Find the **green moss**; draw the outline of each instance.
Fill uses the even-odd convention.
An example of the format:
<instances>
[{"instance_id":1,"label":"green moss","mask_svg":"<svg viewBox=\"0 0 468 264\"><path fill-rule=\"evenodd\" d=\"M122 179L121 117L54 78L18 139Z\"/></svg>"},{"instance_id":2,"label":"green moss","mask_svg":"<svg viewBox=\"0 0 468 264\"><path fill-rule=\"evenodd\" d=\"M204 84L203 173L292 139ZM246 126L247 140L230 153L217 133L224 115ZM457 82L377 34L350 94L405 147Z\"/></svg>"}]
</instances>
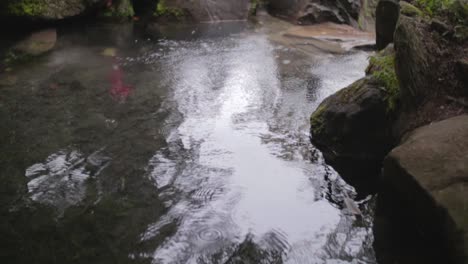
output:
<instances>
[{"instance_id":1,"label":"green moss","mask_svg":"<svg viewBox=\"0 0 468 264\"><path fill-rule=\"evenodd\" d=\"M450 17L455 24L462 25L468 27L468 0L455 0L448 10L451 15Z\"/></svg>"},{"instance_id":2,"label":"green moss","mask_svg":"<svg viewBox=\"0 0 468 264\"><path fill-rule=\"evenodd\" d=\"M418 6L431 16L439 15L445 11L449 9L449 7L453 4L454 0L417 0L416 2L417 6Z\"/></svg>"},{"instance_id":3,"label":"green moss","mask_svg":"<svg viewBox=\"0 0 468 264\"><path fill-rule=\"evenodd\" d=\"M39 0L19 0L21 1L17 1L10 3L7 7L8 9L10 14L17 16L30 16L32 17L41 15L46 8L46 3L43 2L45 1Z\"/></svg>"},{"instance_id":4,"label":"green moss","mask_svg":"<svg viewBox=\"0 0 468 264\"><path fill-rule=\"evenodd\" d=\"M387 110L390 111L396 110L395 109L400 96L400 92L399 85L397 77L395 70L395 58L394 54L383 56L379 54L371 57L369 67L373 68L371 74L375 81L376 81L383 86L387 94L386 99L388 105Z\"/></svg>"},{"instance_id":5,"label":"green moss","mask_svg":"<svg viewBox=\"0 0 468 264\"><path fill-rule=\"evenodd\" d=\"M136 14L134 12L133 6L130 0L121 0L106 10L103 14L103 16L108 17L124 18L128 17L132 17Z\"/></svg>"},{"instance_id":6,"label":"green moss","mask_svg":"<svg viewBox=\"0 0 468 264\"><path fill-rule=\"evenodd\" d=\"M310 120L311 128L315 134L320 133L323 128L324 124L324 115L326 108L326 104L324 103L322 103L314 112L311 116Z\"/></svg>"},{"instance_id":7,"label":"green moss","mask_svg":"<svg viewBox=\"0 0 468 264\"><path fill-rule=\"evenodd\" d=\"M256 13L260 3L259 4L259 0L251 0L250 3L249 15L252 16L256 15Z\"/></svg>"},{"instance_id":8,"label":"green moss","mask_svg":"<svg viewBox=\"0 0 468 264\"><path fill-rule=\"evenodd\" d=\"M168 7L165 2L165 0L160 0L157 5L156 8L155 12L152 14L157 17L166 16L172 16L177 18L181 18L183 17L185 13L182 9L173 7Z\"/></svg>"},{"instance_id":9,"label":"green moss","mask_svg":"<svg viewBox=\"0 0 468 264\"><path fill-rule=\"evenodd\" d=\"M11 51L8 51L4 57L3 64L7 67L13 66L21 63L25 63L30 61L34 59L34 56L29 54L14 52L10 50Z\"/></svg>"},{"instance_id":10,"label":"green moss","mask_svg":"<svg viewBox=\"0 0 468 264\"><path fill-rule=\"evenodd\" d=\"M423 16L424 14L420 9L413 5L407 2L403 1L401 1L400 4L400 13L404 15L412 17Z\"/></svg>"}]
</instances>

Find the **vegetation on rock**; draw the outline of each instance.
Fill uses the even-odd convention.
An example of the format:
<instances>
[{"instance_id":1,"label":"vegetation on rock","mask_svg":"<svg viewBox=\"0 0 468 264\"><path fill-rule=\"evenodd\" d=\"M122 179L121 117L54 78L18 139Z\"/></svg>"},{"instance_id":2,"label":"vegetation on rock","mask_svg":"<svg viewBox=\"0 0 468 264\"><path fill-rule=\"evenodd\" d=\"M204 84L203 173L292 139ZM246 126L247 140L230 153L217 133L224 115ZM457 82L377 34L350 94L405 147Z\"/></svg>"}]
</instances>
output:
<instances>
[{"instance_id":1,"label":"vegetation on rock","mask_svg":"<svg viewBox=\"0 0 468 264\"><path fill-rule=\"evenodd\" d=\"M130 0L120 0L105 11L103 15L106 17L121 17L123 18L127 17L131 17L135 15L134 9L132 4Z\"/></svg>"},{"instance_id":2,"label":"vegetation on rock","mask_svg":"<svg viewBox=\"0 0 468 264\"><path fill-rule=\"evenodd\" d=\"M405 1L401 1L400 4L400 13L407 16L414 17L418 16L422 16L425 14L420 9L413 5Z\"/></svg>"},{"instance_id":3,"label":"vegetation on rock","mask_svg":"<svg viewBox=\"0 0 468 264\"><path fill-rule=\"evenodd\" d=\"M179 18L183 17L185 12L182 9L174 7L170 7L166 4L165 0L160 0L157 5L156 8L155 12L152 14L157 17L164 16L172 16L178 18Z\"/></svg>"},{"instance_id":4,"label":"vegetation on rock","mask_svg":"<svg viewBox=\"0 0 468 264\"><path fill-rule=\"evenodd\" d=\"M37 16L41 14L47 6L46 5L43 0L21 0L19 1L11 2L7 7L9 13L16 16Z\"/></svg>"},{"instance_id":5,"label":"vegetation on rock","mask_svg":"<svg viewBox=\"0 0 468 264\"><path fill-rule=\"evenodd\" d=\"M386 99L388 107L387 110L391 111L395 110L400 96L400 92L398 80L395 70L395 58L394 53L390 55L382 56L372 56L370 59L370 63L369 67L373 67L377 70L372 71L372 75L377 82L383 87L387 94Z\"/></svg>"}]
</instances>

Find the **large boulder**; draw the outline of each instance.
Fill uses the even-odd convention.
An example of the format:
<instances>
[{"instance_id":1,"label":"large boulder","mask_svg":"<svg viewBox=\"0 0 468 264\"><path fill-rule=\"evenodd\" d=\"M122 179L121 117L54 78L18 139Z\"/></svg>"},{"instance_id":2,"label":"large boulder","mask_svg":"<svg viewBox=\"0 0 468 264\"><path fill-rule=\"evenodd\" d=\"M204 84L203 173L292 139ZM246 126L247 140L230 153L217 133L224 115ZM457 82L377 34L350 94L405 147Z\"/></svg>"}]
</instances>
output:
<instances>
[{"instance_id":1,"label":"large boulder","mask_svg":"<svg viewBox=\"0 0 468 264\"><path fill-rule=\"evenodd\" d=\"M333 22L350 24L354 26L358 26L358 21L361 9L361 1L357 0L294 0L290 1L280 0L269 0L269 8L271 12L277 15L289 18L300 24L311 24L325 22Z\"/></svg>"},{"instance_id":2,"label":"large boulder","mask_svg":"<svg viewBox=\"0 0 468 264\"><path fill-rule=\"evenodd\" d=\"M380 88L380 84L372 75L361 79L324 100L311 117L311 139L314 145L322 151L326 161L350 183L360 190L367 191L374 187L377 181L383 158L391 148L390 124L391 120L388 115L386 97L386 92Z\"/></svg>"},{"instance_id":3,"label":"large boulder","mask_svg":"<svg viewBox=\"0 0 468 264\"><path fill-rule=\"evenodd\" d=\"M380 194L388 196L390 201L395 196L401 201L391 214L406 213L403 217L406 221L415 223L424 239L434 243L436 249L448 256L444 263L468 263L468 150L468 115L463 115L418 128L406 137L401 145L391 151L385 160L383 172L383 181L385 186L392 191Z\"/></svg>"},{"instance_id":4,"label":"large boulder","mask_svg":"<svg viewBox=\"0 0 468 264\"><path fill-rule=\"evenodd\" d=\"M102 6L107 1L103 0L5 0L0 5L0 12L5 16L24 18L35 20L57 20L80 15L95 8L100 5Z\"/></svg>"},{"instance_id":5,"label":"large boulder","mask_svg":"<svg viewBox=\"0 0 468 264\"><path fill-rule=\"evenodd\" d=\"M400 12L400 8L399 4L397 0L380 0L377 5L376 14L376 23L375 21L376 29L376 45L379 50L385 48L388 44L393 42L394 33L399 16Z\"/></svg>"}]
</instances>

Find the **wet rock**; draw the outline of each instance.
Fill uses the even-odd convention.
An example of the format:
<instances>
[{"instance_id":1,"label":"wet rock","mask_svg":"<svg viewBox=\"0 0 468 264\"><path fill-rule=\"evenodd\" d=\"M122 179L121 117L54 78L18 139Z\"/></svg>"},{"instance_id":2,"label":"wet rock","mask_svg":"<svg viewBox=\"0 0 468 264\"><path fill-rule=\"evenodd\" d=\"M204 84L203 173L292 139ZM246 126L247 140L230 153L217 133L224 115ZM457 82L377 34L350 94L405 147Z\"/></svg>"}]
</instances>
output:
<instances>
[{"instance_id":1,"label":"wet rock","mask_svg":"<svg viewBox=\"0 0 468 264\"><path fill-rule=\"evenodd\" d=\"M104 4L107 1L101 0L65 0L61 1L51 0L8 0L3 2L1 8L5 16L10 16L38 20L57 20L75 16L82 14Z\"/></svg>"},{"instance_id":2,"label":"wet rock","mask_svg":"<svg viewBox=\"0 0 468 264\"><path fill-rule=\"evenodd\" d=\"M379 50L385 48L388 44L393 42L393 37L395 29L399 16L400 10L400 6L396 0L380 0L377 6L376 13L376 45Z\"/></svg>"},{"instance_id":3,"label":"wet rock","mask_svg":"<svg viewBox=\"0 0 468 264\"><path fill-rule=\"evenodd\" d=\"M323 22L327 22L346 23L357 27L360 12L361 10L361 2L354 0L328 0L324 1L314 0L297 0L293 1L275 0L271 0L269 3L269 8L271 12L277 15L290 18L300 24L311 24Z\"/></svg>"},{"instance_id":4,"label":"wet rock","mask_svg":"<svg viewBox=\"0 0 468 264\"><path fill-rule=\"evenodd\" d=\"M170 1L164 0L160 0L157 7L155 15L160 16L172 16L176 17L181 16L188 16L197 21L210 21L233 20L240 20L247 19L250 8L250 0L239 0L235 1L227 0L210 1L196 0L191 1L181 0L176 0Z\"/></svg>"},{"instance_id":5,"label":"wet rock","mask_svg":"<svg viewBox=\"0 0 468 264\"><path fill-rule=\"evenodd\" d=\"M413 5L405 1L400 1L400 14L411 17L419 17L423 15L423 12L419 9Z\"/></svg>"},{"instance_id":6,"label":"wet rock","mask_svg":"<svg viewBox=\"0 0 468 264\"><path fill-rule=\"evenodd\" d=\"M433 71L429 66L429 60L432 56L428 51L427 46L432 39L425 37L426 33L423 29L424 25L416 19L405 16L401 16L398 22L395 32L395 39L394 44L396 52L395 62L396 66L396 71L399 78L401 93L403 104L410 107L424 99L427 94L431 92L427 87L432 87L433 82L432 77L434 76Z\"/></svg>"},{"instance_id":7,"label":"wet rock","mask_svg":"<svg viewBox=\"0 0 468 264\"><path fill-rule=\"evenodd\" d=\"M311 140L322 152L327 162L347 180L359 189L373 187L377 180L383 158L390 149L391 145L389 133L390 121L387 111L386 93L371 75L356 82L324 100L311 117Z\"/></svg>"},{"instance_id":8,"label":"wet rock","mask_svg":"<svg viewBox=\"0 0 468 264\"><path fill-rule=\"evenodd\" d=\"M375 13L378 2L378 0L365 0L367 1L362 1L362 5L359 16L358 21L359 28L362 30L369 31L374 31L375 27Z\"/></svg>"},{"instance_id":9,"label":"wet rock","mask_svg":"<svg viewBox=\"0 0 468 264\"><path fill-rule=\"evenodd\" d=\"M433 241L443 249L451 259L447 259L447 263L467 263L468 243L468 195L468 148L468 115L463 115L418 128L406 137L401 145L391 151L384 162L383 177L384 184L394 191L385 195L394 196L401 200L400 210L406 213L405 219L410 219L418 225L419 232L427 239ZM465 262L459 261L465 256Z\"/></svg>"},{"instance_id":10,"label":"wet rock","mask_svg":"<svg viewBox=\"0 0 468 264\"><path fill-rule=\"evenodd\" d=\"M33 33L28 37L17 44L13 48L13 52L28 56L37 56L45 53L53 49L56 43L57 39L57 34L55 29L49 29Z\"/></svg>"}]
</instances>

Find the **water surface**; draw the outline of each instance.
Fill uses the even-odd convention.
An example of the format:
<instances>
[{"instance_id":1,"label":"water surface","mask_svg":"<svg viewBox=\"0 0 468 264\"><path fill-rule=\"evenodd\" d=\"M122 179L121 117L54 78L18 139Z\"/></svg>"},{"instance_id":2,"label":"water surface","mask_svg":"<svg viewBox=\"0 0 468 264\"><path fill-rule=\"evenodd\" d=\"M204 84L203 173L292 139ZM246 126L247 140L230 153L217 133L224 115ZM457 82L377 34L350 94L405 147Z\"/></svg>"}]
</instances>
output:
<instances>
[{"instance_id":1,"label":"water surface","mask_svg":"<svg viewBox=\"0 0 468 264\"><path fill-rule=\"evenodd\" d=\"M363 215L353 215L344 204L345 197L355 197L355 191L324 163L320 153L309 142L309 116L324 98L363 76L368 54L355 51L340 55L321 53L308 54L276 43L270 39L269 31L243 23L173 28L158 28L156 33L142 34L131 26L88 26L60 32L56 50L43 57L8 73L16 79L15 83L2 88L0 111L3 121L2 179L9 179L4 189L10 199L1 206L8 217L2 230L12 242L4 250L10 258L19 262L28 260L14 245L24 248L22 252L38 252L37 259L44 262L53 259L74 262L86 260L90 262L215 263L376 263L372 247L372 211L366 201L359 203ZM29 239L37 237L43 245L32 244ZM50 233L50 239L42 237L43 232Z\"/></svg>"}]
</instances>

